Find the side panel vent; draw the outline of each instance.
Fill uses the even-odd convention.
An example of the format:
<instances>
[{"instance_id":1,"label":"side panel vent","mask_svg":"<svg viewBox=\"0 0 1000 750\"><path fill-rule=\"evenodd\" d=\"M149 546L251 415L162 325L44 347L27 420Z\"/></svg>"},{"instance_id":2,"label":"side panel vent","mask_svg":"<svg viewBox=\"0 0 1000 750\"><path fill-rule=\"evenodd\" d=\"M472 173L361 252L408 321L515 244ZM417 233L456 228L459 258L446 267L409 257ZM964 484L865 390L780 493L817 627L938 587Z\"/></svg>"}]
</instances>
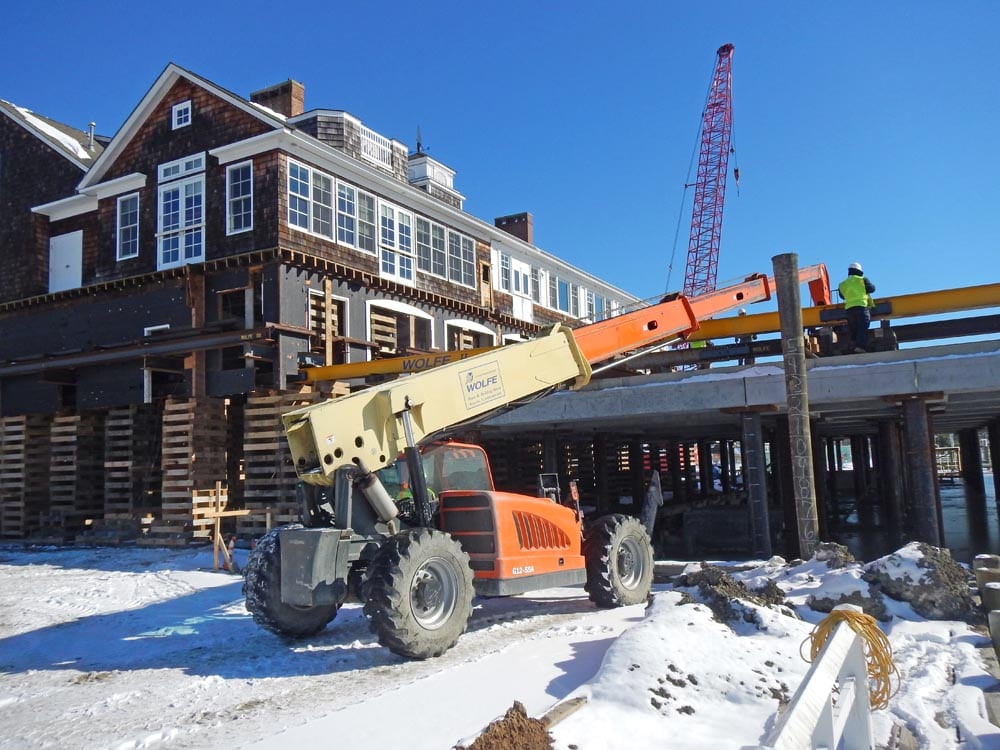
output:
<instances>
[{"instance_id":1,"label":"side panel vent","mask_svg":"<svg viewBox=\"0 0 1000 750\"><path fill-rule=\"evenodd\" d=\"M558 549L570 547L570 540L566 533L553 523L542 517L521 511L514 511L512 515L517 533L519 545L523 549Z\"/></svg>"}]
</instances>

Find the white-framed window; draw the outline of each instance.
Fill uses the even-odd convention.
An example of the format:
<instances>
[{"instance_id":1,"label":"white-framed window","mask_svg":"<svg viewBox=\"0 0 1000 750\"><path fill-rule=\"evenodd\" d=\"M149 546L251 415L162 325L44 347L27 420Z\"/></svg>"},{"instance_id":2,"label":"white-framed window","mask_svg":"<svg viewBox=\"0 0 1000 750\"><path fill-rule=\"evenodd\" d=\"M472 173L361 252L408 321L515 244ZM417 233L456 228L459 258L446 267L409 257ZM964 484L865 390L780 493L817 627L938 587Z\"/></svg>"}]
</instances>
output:
<instances>
[{"instance_id":1,"label":"white-framed window","mask_svg":"<svg viewBox=\"0 0 1000 750\"><path fill-rule=\"evenodd\" d=\"M396 244L396 232L395 209L390 205L383 203L380 208L380 233L381 245L384 247L395 248Z\"/></svg>"},{"instance_id":2,"label":"white-framed window","mask_svg":"<svg viewBox=\"0 0 1000 750\"><path fill-rule=\"evenodd\" d=\"M501 289L507 292L511 292L511 269L510 256L504 253L500 253L500 285Z\"/></svg>"},{"instance_id":3,"label":"white-framed window","mask_svg":"<svg viewBox=\"0 0 1000 750\"><path fill-rule=\"evenodd\" d=\"M423 272L432 273L431 229L431 223L427 220L418 216L416 219L416 250L418 269Z\"/></svg>"},{"instance_id":4,"label":"white-framed window","mask_svg":"<svg viewBox=\"0 0 1000 750\"><path fill-rule=\"evenodd\" d=\"M203 261L205 256L204 237L204 172L206 160L203 152L159 165L158 169L159 183L157 202L157 270Z\"/></svg>"},{"instance_id":5,"label":"white-framed window","mask_svg":"<svg viewBox=\"0 0 1000 750\"><path fill-rule=\"evenodd\" d=\"M457 233L448 231L448 253L449 269L448 276L449 280L471 287L475 285L475 257L474 244L471 239Z\"/></svg>"},{"instance_id":6,"label":"white-framed window","mask_svg":"<svg viewBox=\"0 0 1000 750\"><path fill-rule=\"evenodd\" d=\"M444 228L421 217L416 217L416 246L418 267L421 271L442 277L446 277L447 269L447 256L445 246L445 232Z\"/></svg>"},{"instance_id":7,"label":"white-framed window","mask_svg":"<svg viewBox=\"0 0 1000 750\"><path fill-rule=\"evenodd\" d=\"M594 303L591 315L594 321L605 319L605 299L602 295L598 295L595 293L593 297Z\"/></svg>"},{"instance_id":8,"label":"white-framed window","mask_svg":"<svg viewBox=\"0 0 1000 750\"><path fill-rule=\"evenodd\" d=\"M333 182L332 178L322 173L313 171L312 198L312 231L316 234L333 239Z\"/></svg>"},{"instance_id":9,"label":"white-framed window","mask_svg":"<svg viewBox=\"0 0 1000 750\"><path fill-rule=\"evenodd\" d=\"M337 188L337 241L351 246L356 245L356 227L357 205L356 190L351 186L338 181Z\"/></svg>"},{"instance_id":10,"label":"white-framed window","mask_svg":"<svg viewBox=\"0 0 1000 750\"><path fill-rule=\"evenodd\" d=\"M171 125L173 130L175 130L190 125L192 116L192 107L190 99L172 106L171 111Z\"/></svg>"},{"instance_id":11,"label":"white-framed window","mask_svg":"<svg viewBox=\"0 0 1000 750\"><path fill-rule=\"evenodd\" d=\"M557 307L560 311L568 313L570 312L569 293L570 295L570 286L568 282L561 279L557 279L557 294L556 298L557 302Z\"/></svg>"},{"instance_id":12,"label":"white-framed window","mask_svg":"<svg viewBox=\"0 0 1000 750\"><path fill-rule=\"evenodd\" d=\"M444 228L432 223L431 231L432 274L446 278L447 270L447 258L445 236L445 232Z\"/></svg>"},{"instance_id":13,"label":"white-framed window","mask_svg":"<svg viewBox=\"0 0 1000 750\"><path fill-rule=\"evenodd\" d=\"M159 165L158 170L158 182L164 182L196 173L205 171L205 155L203 151L202 153L196 154Z\"/></svg>"},{"instance_id":14,"label":"white-framed window","mask_svg":"<svg viewBox=\"0 0 1000 750\"><path fill-rule=\"evenodd\" d=\"M397 243L400 251L412 256L413 250L413 239L412 235L413 229L413 218L409 213L399 210L397 217Z\"/></svg>"},{"instance_id":15,"label":"white-framed window","mask_svg":"<svg viewBox=\"0 0 1000 750\"><path fill-rule=\"evenodd\" d=\"M227 235L253 230L253 195L252 162L249 161L227 167L227 194L226 198L227 206Z\"/></svg>"},{"instance_id":16,"label":"white-framed window","mask_svg":"<svg viewBox=\"0 0 1000 750\"><path fill-rule=\"evenodd\" d=\"M541 293L540 272L538 268L532 267L530 271L530 295L534 302L541 303Z\"/></svg>"},{"instance_id":17,"label":"white-framed window","mask_svg":"<svg viewBox=\"0 0 1000 750\"><path fill-rule=\"evenodd\" d=\"M288 160L288 225L333 240L333 177L293 161Z\"/></svg>"},{"instance_id":18,"label":"white-framed window","mask_svg":"<svg viewBox=\"0 0 1000 750\"><path fill-rule=\"evenodd\" d=\"M139 250L139 193L134 193L129 195L117 198L116 255L118 261L137 257Z\"/></svg>"},{"instance_id":19,"label":"white-framed window","mask_svg":"<svg viewBox=\"0 0 1000 750\"><path fill-rule=\"evenodd\" d=\"M548 275L548 295L547 306L553 309L558 309L558 280L554 273L549 272Z\"/></svg>"},{"instance_id":20,"label":"white-framed window","mask_svg":"<svg viewBox=\"0 0 1000 750\"><path fill-rule=\"evenodd\" d=\"M357 248L373 253L376 253L376 201L374 196L358 190L357 194L358 222L358 229Z\"/></svg>"},{"instance_id":21,"label":"white-framed window","mask_svg":"<svg viewBox=\"0 0 1000 750\"><path fill-rule=\"evenodd\" d=\"M380 267L381 275L394 278L404 283L412 284L414 276L411 230L412 218L409 214L386 203L380 203Z\"/></svg>"},{"instance_id":22,"label":"white-framed window","mask_svg":"<svg viewBox=\"0 0 1000 750\"><path fill-rule=\"evenodd\" d=\"M310 225L310 181L311 177L309 169L294 162L289 161L288 184L288 225L308 230Z\"/></svg>"},{"instance_id":23,"label":"white-framed window","mask_svg":"<svg viewBox=\"0 0 1000 750\"><path fill-rule=\"evenodd\" d=\"M575 284L570 284L570 313L575 317L580 317L579 294L579 287Z\"/></svg>"},{"instance_id":24,"label":"white-framed window","mask_svg":"<svg viewBox=\"0 0 1000 750\"><path fill-rule=\"evenodd\" d=\"M530 273L531 269L528 264L516 258L512 258L510 261L512 288L511 292L515 296L527 298L530 296Z\"/></svg>"},{"instance_id":25,"label":"white-framed window","mask_svg":"<svg viewBox=\"0 0 1000 750\"><path fill-rule=\"evenodd\" d=\"M204 217L204 176L200 175L160 186L158 200L158 269L164 269L202 261L204 257L203 221Z\"/></svg>"}]
</instances>

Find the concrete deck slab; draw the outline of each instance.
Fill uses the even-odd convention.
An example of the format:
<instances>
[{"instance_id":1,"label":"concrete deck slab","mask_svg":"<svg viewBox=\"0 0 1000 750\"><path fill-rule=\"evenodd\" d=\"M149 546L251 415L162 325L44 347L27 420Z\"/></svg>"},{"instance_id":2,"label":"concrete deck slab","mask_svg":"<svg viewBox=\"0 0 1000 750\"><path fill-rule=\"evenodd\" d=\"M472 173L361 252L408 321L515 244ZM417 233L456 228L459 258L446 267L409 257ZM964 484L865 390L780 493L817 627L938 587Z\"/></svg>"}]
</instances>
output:
<instances>
[{"instance_id":1,"label":"concrete deck slab","mask_svg":"<svg viewBox=\"0 0 1000 750\"><path fill-rule=\"evenodd\" d=\"M621 430L636 434L720 436L739 433L738 411L746 409L781 412L785 411L785 384L780 362L734 367L676 373L598 380L579 391L561 391L486 421L481 428L485 434L533 430ZM898 415L898 400L908 397L930 397L934 407L935 429L943 431L983 425L1000 413L1000 342L995 340L812 360L807 365L810 406L819 435L876 431L878 420Z\"/></svg>"}]
</instances>

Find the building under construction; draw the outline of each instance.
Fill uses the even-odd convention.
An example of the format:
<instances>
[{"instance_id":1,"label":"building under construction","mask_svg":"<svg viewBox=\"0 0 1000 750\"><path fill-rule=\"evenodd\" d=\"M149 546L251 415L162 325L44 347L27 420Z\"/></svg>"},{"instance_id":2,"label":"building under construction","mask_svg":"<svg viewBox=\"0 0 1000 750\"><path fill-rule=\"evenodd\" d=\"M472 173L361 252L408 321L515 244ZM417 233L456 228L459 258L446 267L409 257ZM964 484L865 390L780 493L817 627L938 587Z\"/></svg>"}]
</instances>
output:
<instances>
[{"instance_id":1,"label":"building under construction","mask_svg":"<svg viewBox=\"0 0 1000 750\"><path fill-rule=\"evenodd\" d=\"M533 216L517 213L487 223L465 212L453 170L424 152L376 133L346 111L304 108L304 87L293 80L242 97L173 64L166 68L112 139L77 130L6 102L0 104L0 244L7 270L0 282L0 530L4 539L120 538L140 523L146 543L188 542L208 535L207 507L250 508L236 531L247 536L295 517L294 472L283 450L279 414L345 387L331 384L325 394L296 382L302 365L360 362L402 354L463 350L525 339L548 324L600 319L636 299L533 245Z\"/></svg>"},{"instance_id":2,"label":"building under construction","mask_svg":"<svg viewBox=\"0 0 1000 750\"><path fill-rule=\"evenodd\" d=\"M0 281L0 537L10 540L188 543L207 539L219 506L250 511L229 521L243 539L297 518L296 481L280 425L280 414L351 388L343 381L313 387L298 380L303 366L359 363L406 354L429 355L520 341L556 321L576 325L614 315L639 300L534 246L531 214L520 213L485 222L465 213L452 170L423 151L383 137L343 110L305 110L303 86L292 80L242 97L170 64L112 139L73 129L0 101L0 246L10 270ZM637 513L656 471L663 488L659 543L682 550L796 554L787 414L780 367L752 367L753 359L780 353L780 341L762 336L778 329L766 315L705 322L698 336L715 346L647 356L609 370L581 392L557 393L481 424L476 436L490 451L497 487L532 492L541 471L576 482L583 504ZM889 320L927 312L999 306L995 285L946 299L881 301L875 353L815 360L809 370L820 530L826 539L850 518L898 537L943 542L932 436L938 431L957 434L964 480L982 488L981 431L995 466L1000 443L1000 353L995 342L895 352L898 342L1000 330L992 317L956 322L945 328L889 327ZM805 322L816 350L835 355L836 308L814 308ZM683 369L714 358L742 363L733 368ZM771 511L746 503L755 493Z\"/></svg>"}]
</instances>

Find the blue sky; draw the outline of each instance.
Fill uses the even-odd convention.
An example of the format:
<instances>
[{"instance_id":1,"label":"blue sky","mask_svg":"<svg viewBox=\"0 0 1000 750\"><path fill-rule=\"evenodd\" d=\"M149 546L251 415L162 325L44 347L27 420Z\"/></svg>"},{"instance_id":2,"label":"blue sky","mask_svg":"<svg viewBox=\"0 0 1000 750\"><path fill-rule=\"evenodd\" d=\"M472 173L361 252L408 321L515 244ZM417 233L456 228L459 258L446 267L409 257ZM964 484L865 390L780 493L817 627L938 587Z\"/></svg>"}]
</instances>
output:
<instances>
[{"instance_id":1,"label":"blue sky","mask_svg":"<svg viewBox=\"0 0 1000 750\"><path fill-rule=\"evenodd\" d=\"M168 62L175 62L240 95L292 77L306 84L306 108L346 109L379 132L413 146L418 125L429 153L453 168L468 211L484 219L525 210L533 212L536 244L643 298L662 294L681 216L670 289L681 288L690 219L690 195L680 204L718 46L734 43L734 138L741 175L739 196L730 177L721 245L719 281L770 269L773 254L796 251L801 265L825 261L837 282L851 261L861 261L881 296L997 281L1000 244L1000 59L996 52L1000 7L998 2L688 2L415 2L347 3L179 2L159 6L97 1L72 5L19 3L5 10L4 44L0 48L0 97L84 130L92 119L99 133L113 135Z\"/></svg>"}]
</instances>

